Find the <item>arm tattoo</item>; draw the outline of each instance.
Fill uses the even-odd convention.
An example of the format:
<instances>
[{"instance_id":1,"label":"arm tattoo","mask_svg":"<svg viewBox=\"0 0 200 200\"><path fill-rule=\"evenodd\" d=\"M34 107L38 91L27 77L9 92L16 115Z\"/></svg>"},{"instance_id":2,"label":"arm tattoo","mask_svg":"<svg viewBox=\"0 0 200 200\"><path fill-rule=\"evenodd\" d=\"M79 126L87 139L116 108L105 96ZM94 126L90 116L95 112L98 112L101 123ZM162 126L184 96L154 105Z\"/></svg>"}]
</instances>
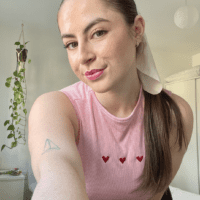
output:
<instances>
[{"instance_id":1,"label":"arm tattoo","mask_svg":"<svg viewBox=\"0 0 200 200\"><path fill-rule=\"evenodd\" d=\"M60 148L50 140L48 138L45 143L44 152L43 154L42 152L42 155L47 152L53 150L60 150Z\"/></svg>"}]
</instances>

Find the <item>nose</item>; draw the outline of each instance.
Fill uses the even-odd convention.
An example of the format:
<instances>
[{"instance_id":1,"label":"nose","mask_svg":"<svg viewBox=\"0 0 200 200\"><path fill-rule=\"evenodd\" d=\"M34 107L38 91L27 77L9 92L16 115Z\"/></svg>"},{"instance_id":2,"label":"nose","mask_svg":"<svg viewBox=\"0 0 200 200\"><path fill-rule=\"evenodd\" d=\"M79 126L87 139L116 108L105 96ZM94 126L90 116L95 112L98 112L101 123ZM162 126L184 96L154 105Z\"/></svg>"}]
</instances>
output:
<instances>
[{"instance_id":1,"label":"nose","mask_svg":"<svg viewBox=\"0 0 200 200\"><path fill-rule=\"evenodd\" d=\"M79 51L79 55L80 63L84 65L89 63L95 60L94 52L93 54L92 51L92 47L91 49L90 45L86 44L88 45L81 43L83 44L78 47L80 47Z\"/></svg>"},{"instance_id":2,"label":"nose","mask_svg":"<svg viewBox=\"0 0 200 200\"><path fill-rule=\"evenodd\" d=\"M85 62L87 63L91 62L95 60L95 58L91 59L93 58L89 59L89 60Z\"/></svg>"},{"instance_id":3,"label":"nose","mask_svg":"<svg viewBox=\"0 0 200 200\"><path fill-rule=\"evenodd\" d=\"M95 60L95 56L93 55L94 56L89 55L85 55L85 57L82 57L82 62L81 62L83 65L88 64L93 61ZM88 57L89 57L89 58L88 59ZM92 57L94 58L91 58Z\"/></svg>"}]
</instances>

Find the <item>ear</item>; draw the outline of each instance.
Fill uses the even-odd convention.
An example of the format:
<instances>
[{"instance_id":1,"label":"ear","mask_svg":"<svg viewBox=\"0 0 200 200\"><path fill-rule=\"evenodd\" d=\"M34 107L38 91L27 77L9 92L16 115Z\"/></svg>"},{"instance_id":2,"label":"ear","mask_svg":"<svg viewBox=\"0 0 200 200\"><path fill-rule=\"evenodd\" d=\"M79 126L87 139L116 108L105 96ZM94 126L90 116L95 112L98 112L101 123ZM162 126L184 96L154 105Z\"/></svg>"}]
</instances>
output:
<instances>
[{"instance_id":1,"label":"ear","mask_svg":"<svg viewBox=\"0 0 200 200\"><path fill-rule=\"evenodd\" d=\"M145 22L144 18L140 15L137 15L134 22L133 31L134 31L136 36L135 36L137 40L139 43L142 42L142 39L144 35L145 31Z\"/></svg>"}]
</instances>

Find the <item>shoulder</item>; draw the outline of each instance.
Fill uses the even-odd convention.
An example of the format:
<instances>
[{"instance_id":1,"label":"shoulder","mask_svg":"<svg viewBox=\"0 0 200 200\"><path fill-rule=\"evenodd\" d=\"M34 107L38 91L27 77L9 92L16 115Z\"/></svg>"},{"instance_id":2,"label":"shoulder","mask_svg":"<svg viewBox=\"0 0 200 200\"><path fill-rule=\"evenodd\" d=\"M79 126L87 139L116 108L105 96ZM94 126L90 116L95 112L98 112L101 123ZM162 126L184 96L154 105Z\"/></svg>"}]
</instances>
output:
<instances>
[{"instance_id":1,"label":"shoulder","mask_svg":"<svg viewBox=\"0 0 200 200\"><path fill-rule=\"evenodd\" d=\"M184 123L185 121L187 125L193 126L193 112L191 107L187 101L183 98L180 96L173 93L172 93L171 97L177 104L180 110L183 117Z\"/></svg>"},{"instance_id":2,"label":"shoulder","mask_svg":"<svg viewBox=\"0 0 200 200\"><path fill-rule=\"evenodd\" d=\"M45 99L45 103L48 103L49 106L52 106L56 108L56 109L60 109L62 112L66 113L66 114L72 123L72 125L73 125L76 138L77 138L78 126L78 120L76 114L76 112L68 96L62 92L60 91L53 91L46 93L39 97Z\"/></svg>"},{"instance_id":3,"label":"shoulder","mask_svg":"<svg viewBox=\"0 0 200 200\"><path fill-rule=\"evenodd\" d=\"M66 115L71 119L71 115L73 111L73 107L68 97L63 93L59 91L54 91L46 93L45 93L39 96L36 100L33 105L33 108L36 105L40 105L40 107L46 107L44 108L49 110L49 112L54 110L58 110L65 114Z\"/></svg>"},{"instance_id":4,"label":"shoulder","mask_svg":"<svg viewBox=\"0 0 200 200\"><path fill-rule=\"evenodd\" d=\"M49 106L56 106L56 108L62 108L61 110L68 112L70 112L72 109L71 103L68 97L63 92L59 91L50 91L52 92L45 93L38 97L38 100L43 101L41 100L45 100L45 103L48 103Z\"/></svg>"},{"instance_id":5,"label":"shoulder","mask_svg":"<svg viewBox=\"0 0 200 200\"><path fill-rule=\"evenodd\" d=\"M173 93L172 93L171 97L177 104L179 108L182 115L183 129L185 130L186 136L188 142L189 144L192 135L193 129L193 124L194 120L193 113L192 109L188 102L183 98L178 95L177 95ZM173 117L173 121L176 121L175 116L174 114Z\"/></svg>"}]
</instances>

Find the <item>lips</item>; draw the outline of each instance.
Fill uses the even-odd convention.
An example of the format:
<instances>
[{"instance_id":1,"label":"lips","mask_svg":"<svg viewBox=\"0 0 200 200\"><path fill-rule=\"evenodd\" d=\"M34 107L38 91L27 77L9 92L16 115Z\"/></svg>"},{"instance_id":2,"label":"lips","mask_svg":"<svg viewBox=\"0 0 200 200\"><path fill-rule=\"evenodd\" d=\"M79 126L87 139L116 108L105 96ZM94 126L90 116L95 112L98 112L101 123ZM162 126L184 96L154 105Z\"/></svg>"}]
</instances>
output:
<instances>
[{"instance_id":1,"label":"lips","mask_svg":"<svg viewBox=\"0 0 200 200\"><path fill-rule=\"evenodd\" d=\"M97 72L104 70L105 69L94 69L90 71L88 71L84 74L87 76L88 75L92 75Z\"/></svg>"}]
</instances>

